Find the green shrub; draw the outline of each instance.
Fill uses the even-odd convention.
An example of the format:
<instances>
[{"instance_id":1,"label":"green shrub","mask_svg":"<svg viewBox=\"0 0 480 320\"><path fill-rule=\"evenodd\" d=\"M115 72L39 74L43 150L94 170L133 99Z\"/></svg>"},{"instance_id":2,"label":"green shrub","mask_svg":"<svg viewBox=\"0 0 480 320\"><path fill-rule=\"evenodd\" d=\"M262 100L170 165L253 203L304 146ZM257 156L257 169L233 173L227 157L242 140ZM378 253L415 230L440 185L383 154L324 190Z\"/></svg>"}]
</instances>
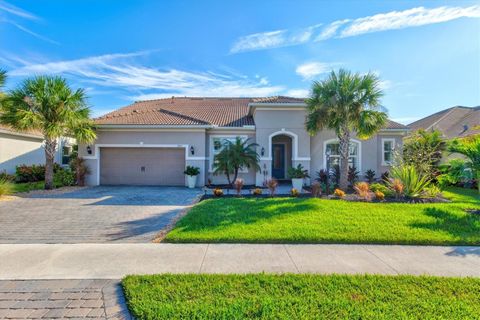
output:
<instances>
[{"instance_id":1,"label":"green shrub","mask_svg":"<svg viewBox=\"0 0 480 320\"><path fill-rule=\"evenodd\" d=\"M191 166L187 166L185 171L184 172L185 175L192 176L196 176L200 174L200 169L199 167Z\"/></svg>"},{"instance_id":2,"label":"green shrub","mask_svg":"<svg viewBox=\"0 0 480 320\"><path fill-rule=\"evenodd\" d=\"M372 183L370 186L370 190L375 193L377 192L381 192L382 193L386 196L388 197L393 196L393 192L385 185L381 183Z\"/></svg>"},{"instance_id":3,"label":"green shrub","mask_svg":"<svg viewBox=\"0 0 480 320\"><path fill-rule=\"evenodd\" d=\"M430 186L430 181L426 174L420 174L414 166L410 165L400 164L392 167L390 171L391 183L396 180L400 181L403 186L403 194L408 197L414 198L422 196L426 188Z\"/></svg>"},{"instance_id":4,"label":"green shrub","mask_svg":"<svg viewBox=\"0 0 480 320\"><path fill-rule=\"evenodd\" d=\"M65 186L71 186L75 184L75 174L72 170L68 169L61 169L63 170L58 170L54 175L54 179L55 185L60 186L58 187Z\"/></svg>"},{"instance_id":5,"label":"green shrub","mask_svg":"<svg viewBox=\"0 0 480 320\"><path fill-rule=\"evenodd\" d=\"M451 185L456 185L460 183L464 183L463 184L471 182L473 179L473 175L471 169L467 165L465 161L461 159L452 159L446 164L440 167L442 174L437 177L438 182L442 188Z\"/></svg>"},{"instance_id":6,"label":"green shrub","mask_svg":"<svg viewBox=\"0 0 480 320\"><path fill-rule=\"evenodd\" d=\"M15 178L15 182L21 183L24 182L30 182L45 181L45 165L29 165L31 166L25 165L20 165L16 167ZM59 164L55 163L54 166L54 174L58 171L63 169Z\"/></svg>"},{"instance_id":7,"label":"green shrub","mask_svg":"<svg viewBox=\"0 0 480 320\"><path fill-rule=\"evenodd\" d=\"M299 166L289 168L287 174L289 178L294 179L298 179L309 178L308 171L309 170L304 169L304 167L300 164L297 165Z\"/></svg>"},{"instance_id":8,"label":"green shrub","mask_svg":"<svg viewBox=\"0 0 480 320\"><path fill-rule=\"evenodd\" d=\"M348 172L348 181L352 186L358 181L360 172L354 167L349 167Z\"/></svg>"},{"instance_id":9,"label":"green shrub","mask_svg":"<svg viewBox=\"0 0 480 320\"><path fill-rule=\"evenodd\" d=\"M426 188L425 188L423 196L429 198L434 198L440 195L441 193L441 191L439 187L433 184Z\"/></svg>"},{"instance_id":10,"label":"green shrub","mask_svg":"<svg viewBox=\"0 0 480 320\"><path fill-rule=\"evenodd\" d=\"M374 170L373 170L370 169L365 172L365 178L368 183L371 184L374 182L376 173Z\"/></svg>"},{"instance_id":11,"label":"green shrub","mask_svg":"<svg viewBox=\"0 0 480 320\"><path fill-rule=\"evenodd\" d=\"M5 180L12 182L16 181L15 180L15 175L8 174L6 171L2 171L4 172L0 172L0 181Z\"/></svg>"},{"instance_id":12,"label":"green shrub","mask_svg":"<svg viewBox=\"0 0 480 320\"><path fill-rule=\"evenodd\" d=\"M14 186L13 183L5 179L1 179L3 180L0 180L0 198L4 196L9 195L13 193Z\"/></svg>"}]
</instances>

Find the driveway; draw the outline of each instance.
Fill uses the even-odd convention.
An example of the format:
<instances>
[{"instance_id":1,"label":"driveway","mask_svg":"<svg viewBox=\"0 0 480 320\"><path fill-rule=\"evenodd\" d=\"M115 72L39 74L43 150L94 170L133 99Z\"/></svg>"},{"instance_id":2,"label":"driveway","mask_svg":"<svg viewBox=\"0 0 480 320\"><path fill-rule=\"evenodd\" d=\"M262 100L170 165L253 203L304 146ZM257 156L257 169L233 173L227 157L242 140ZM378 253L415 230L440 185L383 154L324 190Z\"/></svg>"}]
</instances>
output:
<instances>
[{"instance_id":1,"label":"driveway","mask_svg":"<svg viewBox=\"0 0 480 320\"><path fill-rule=\"evenodd\" d=\"M14 200L0 202L0 243L94 243L117 242L150 242L158 232L169 224L175 216L195 201L202 192L198 189L191 189L176 187L111 187L102 186L76 190L61 194L40 194Z\"/></svg>"}]
</instances>

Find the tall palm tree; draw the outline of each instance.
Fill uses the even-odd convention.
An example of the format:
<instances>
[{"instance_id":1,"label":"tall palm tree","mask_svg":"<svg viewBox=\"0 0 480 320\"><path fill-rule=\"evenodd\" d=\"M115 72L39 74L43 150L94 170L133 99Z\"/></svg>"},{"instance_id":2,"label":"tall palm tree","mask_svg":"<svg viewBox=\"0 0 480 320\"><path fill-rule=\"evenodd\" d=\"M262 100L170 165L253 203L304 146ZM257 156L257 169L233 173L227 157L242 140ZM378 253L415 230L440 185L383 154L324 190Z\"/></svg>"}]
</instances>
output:
<instances>
[{"instance_id":1,"label":"tall palm tree","mask_svg":"<svg viewBox=\"0 0 480 320\"><path fill-rule=\"evenodd\" d=\"M251 139L243 139L239 137L236 137L235 141L226 140L223 144L222 149L214 158L214 174L225 174L229 185L236 181L240 169L245 168L252 168L259 172L260 168L259 163L260 158L256 151L257 143L251 143ZM229 177L233 174L233 180Z\"/></svg>"},{"instance_id":2,"label":"tall palm tree","mask_svg":"<svg viewBox=\"0 0 480 320\"><path fill-rule=\"evenodd\" d=\"M312 86L311 96L306 101L307 105L306 130L312 135L323 129L330 129L334 130L339 140L340 158L340 176L339 187L345 191L348 186L348 169L349 147L352 133L356 134L359 138L366 139L372 136L387 123L387 114L381 111L380 99L383 95L379 85L379 79L373 72L364 75L341 69L337 72L332 71L327 79L319 82L315 81Z\"/></svg>"},{"instance_id":3,"label":"tall palm tree","mask_svg":"<svg viewBox=\"0 0 480 320\"><path fill-rule=\"evenodd\" d=\"M70 136L76 138L78 142L83 142L87 143L95 140L96 136L90 117L90 110L86 102L86 97L83 89L72 90L64 78L48 76L37 76L26 80L15 89L9 92L0 109L0 122L20 131L35 130L42 132L45 140L45 189L53 189L53 172L54 158L57 148L57 142L59 137Z\"/></svg>"},{"instance_id":4,"label":"tall palm tree","mask_svg":"<svg viewBox=\"0 0 480 320\"><path fill-rule=\"evenodd\" d=\"M0 88L1 90L4 86L6 81L6 71L5 71L1 69L0 70ZM5 95L0 91L0 98L1 100L3 96Z\"/></svg>"},{"instance_id":5,"label":"tall palm tree","mask_svg":"<svg viewBox=\"0 0 480 320\"><path fill-rule=\"evenodd\" d=\"M476 135L474 136L468 137L461 139L456 139L450 142L448 146L448 151L461 154L467 158L466 164L472 171L477 180L478 191L480 194L480 135Z\"/></svg>"}]
</instances>

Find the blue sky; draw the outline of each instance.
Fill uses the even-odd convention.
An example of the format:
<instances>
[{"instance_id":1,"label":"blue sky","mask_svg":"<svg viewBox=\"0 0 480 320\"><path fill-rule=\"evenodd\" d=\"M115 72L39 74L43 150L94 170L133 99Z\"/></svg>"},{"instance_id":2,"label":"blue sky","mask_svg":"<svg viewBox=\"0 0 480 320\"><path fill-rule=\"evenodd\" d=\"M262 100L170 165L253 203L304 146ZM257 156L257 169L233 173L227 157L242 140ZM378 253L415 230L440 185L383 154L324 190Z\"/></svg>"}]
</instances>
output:
<instances>
[{"instance_id":1,"label":"blue sky","mask_svg":"<svg viewBox=\"0 0 480 320\"><path fill-rule=\"evenodd\" d=\"M405 123L454 105L480 106L480 3L476 1L195 1L176 1L90 0L0 1L0 67L10 72L7 88L11 88L24 78L36 74L61 74L71 82L72 86L85 88L95 116L139 100L175 96L258 96L281 95L306 96L313 80L323 80L331 69L343 68L362 73L371 71L379 74L385 94L383 102L392 119Z\"/></svg>"}]
</instances>

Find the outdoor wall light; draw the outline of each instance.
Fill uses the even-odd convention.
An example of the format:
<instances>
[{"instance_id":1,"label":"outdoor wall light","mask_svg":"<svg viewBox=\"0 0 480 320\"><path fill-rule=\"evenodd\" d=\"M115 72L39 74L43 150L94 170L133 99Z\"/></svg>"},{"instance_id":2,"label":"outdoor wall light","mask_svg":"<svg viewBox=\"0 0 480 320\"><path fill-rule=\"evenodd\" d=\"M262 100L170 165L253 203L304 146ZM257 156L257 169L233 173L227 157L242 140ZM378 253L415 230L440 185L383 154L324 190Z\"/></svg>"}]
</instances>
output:
<instances>
[{"instance_id":1,"label":"outdoor wall light","mask_svg":"<svg viewBox=\"0 0 480 320\"><path fill-rule=\"evenodd\" d=\"M263 157L265 154L265 149L263 146L261 149L261 156Z\"/></svg>"},{"instance_id":2,"label":"outdoor wall light","mask_svg":"<svg viewBox=\"0 0 480 320\"><path fill-rule=\"evenodd\" d=\"M92 154L92 150L91 146L87 146L86 149L87 152L90 156Z\"/></svg>"},{"instance_id":3,"label":"outdoor wall light","mask_svg":"<svg viewBox=\"0 0 480 320\"><path fill-rule=\"evenodd\" d=\"M192 146L191 145L190 150L191 155L194 155L195 153L194 147Z\"/></svg>"}]
</instances>

